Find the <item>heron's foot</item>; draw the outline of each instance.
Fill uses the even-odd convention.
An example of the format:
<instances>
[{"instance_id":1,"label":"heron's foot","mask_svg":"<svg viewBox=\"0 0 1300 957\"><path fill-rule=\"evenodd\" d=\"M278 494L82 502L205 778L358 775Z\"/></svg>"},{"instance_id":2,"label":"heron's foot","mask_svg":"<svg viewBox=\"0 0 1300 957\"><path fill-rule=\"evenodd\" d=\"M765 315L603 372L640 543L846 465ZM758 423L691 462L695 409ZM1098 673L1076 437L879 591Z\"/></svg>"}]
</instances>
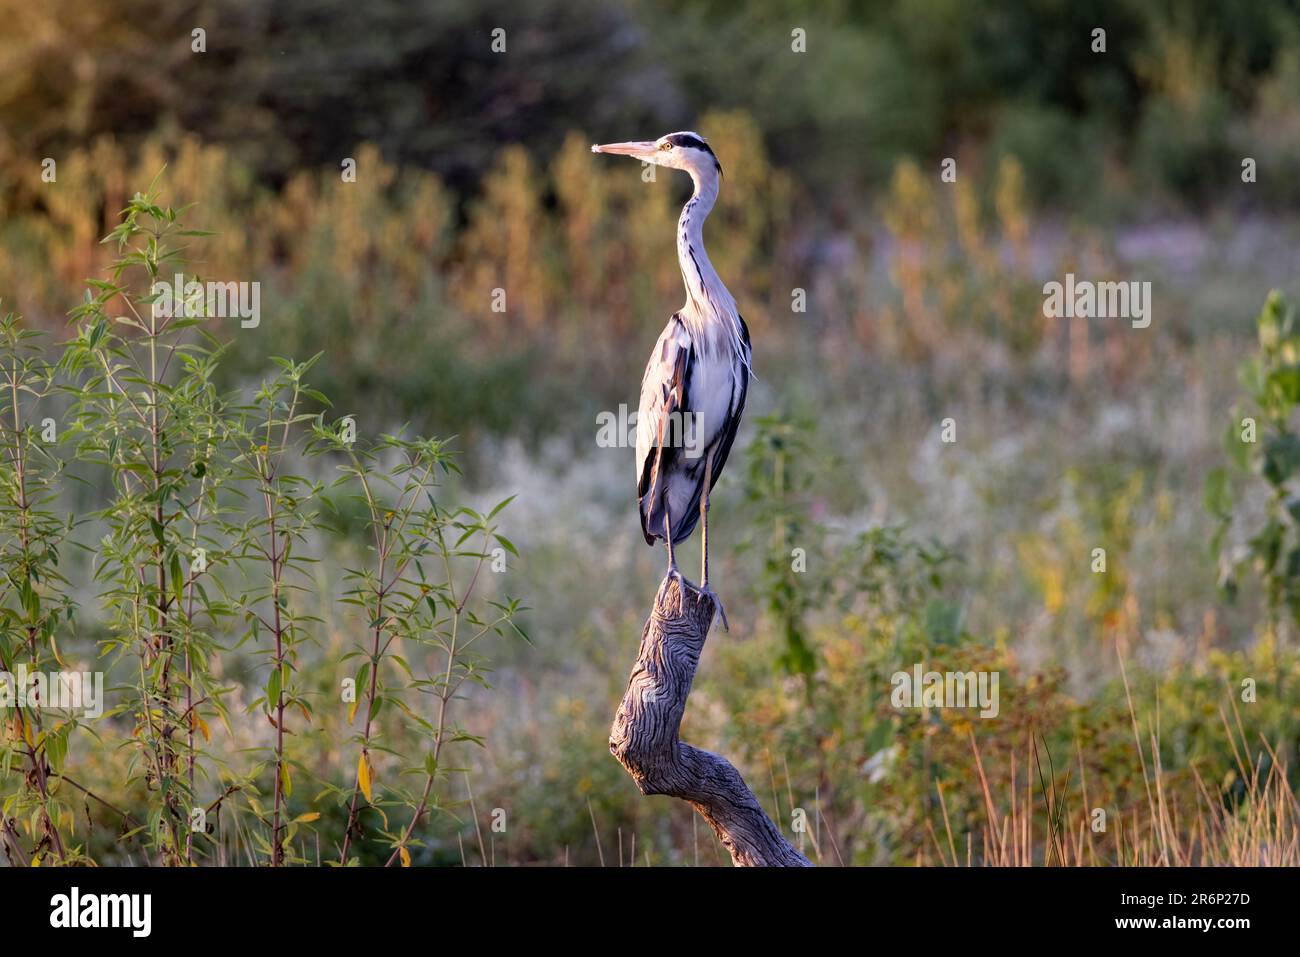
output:
<instances>
[{"instance_id":1,"label":"heron's foot","mask_svg":"<svg viewBox=\"0 0 1300 957\"><path fill-rule=\"evenodd\" d=\"M706 582L700 588L700 592L711 600L715 604L722 622L725 631L729 632L729 625L724 606L719 596L711 588Z\"/></svg>"}]
</instances>

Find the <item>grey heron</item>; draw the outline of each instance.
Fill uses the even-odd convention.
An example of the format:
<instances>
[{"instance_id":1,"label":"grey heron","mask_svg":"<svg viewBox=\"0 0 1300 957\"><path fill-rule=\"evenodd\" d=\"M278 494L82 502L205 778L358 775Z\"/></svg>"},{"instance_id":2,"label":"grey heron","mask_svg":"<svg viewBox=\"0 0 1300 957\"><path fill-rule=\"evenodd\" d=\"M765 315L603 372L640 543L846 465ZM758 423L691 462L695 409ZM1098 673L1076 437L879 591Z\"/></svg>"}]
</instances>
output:
<instances>
[{"instance_id":1,"label":"grey heron","mask_svg":"<svg viewBox=\"0 0 1300 957\"><path fill-rule=\"evenodd\" d=\"M703 245L703 224L718 196L722 167L704 137L692 132L677 132L649 141L593 145L593 152L630 156L643 162L685 171L695 186L681 213L676 236L678 258L686 290L686 302L669 320L650 356L643 379L637 418L636 463L638 501L643 534L648 545L666 542L670 576L679 576L674 549L702 522L701 590L713 599L727 628L725 609L709 586L708 553L709 494L723 469L737 433L752 372L750 335L734 300L710 262Z\"/></svg>"}]
</instances>

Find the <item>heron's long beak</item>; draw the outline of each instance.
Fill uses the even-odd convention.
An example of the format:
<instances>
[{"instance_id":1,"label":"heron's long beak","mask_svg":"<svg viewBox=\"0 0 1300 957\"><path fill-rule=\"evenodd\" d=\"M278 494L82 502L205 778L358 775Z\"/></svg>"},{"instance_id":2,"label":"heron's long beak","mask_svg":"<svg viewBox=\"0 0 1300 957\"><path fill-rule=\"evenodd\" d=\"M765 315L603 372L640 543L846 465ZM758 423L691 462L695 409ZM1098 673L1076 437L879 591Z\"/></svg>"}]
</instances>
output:
<instances>
[{"instance_id":1,"label":"heron's long beak","mask_svg":"<svg viewBox=\"0 0 1300 957\"><path fill-rule=\"evenodd\" d=\"M593 153L604 153L631 156L644 160L648 160L654 157L658 151L656 143L651 141L636 141L630 142L615 143L600 145L595 145L591 147Z\"/></svg>"}]
</instances>

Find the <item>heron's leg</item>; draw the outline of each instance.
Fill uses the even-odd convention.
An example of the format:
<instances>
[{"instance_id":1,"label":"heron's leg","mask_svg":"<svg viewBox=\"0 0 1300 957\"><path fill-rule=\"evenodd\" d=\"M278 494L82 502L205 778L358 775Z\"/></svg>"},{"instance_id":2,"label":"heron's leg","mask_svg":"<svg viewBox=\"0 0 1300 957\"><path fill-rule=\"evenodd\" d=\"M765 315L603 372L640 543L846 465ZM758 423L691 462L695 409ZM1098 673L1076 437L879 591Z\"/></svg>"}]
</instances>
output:
<instances>
[{"instance_id":1,"label":"heron's leg","mask_svg":"<svg viewBox=\"0 0 1300 957\"><path fill-rule=\"evenodd\" d=\"M664 500L665 524L665 536L667 547L669 562L669 575L673 574L677 572L677 564L675 558L671 519L667 497L665 496Z\"/></svg>"},{"instance_id":2,"label":"heron's leg","mask_svg":"<svg viewBox=\"0 0 1300 957\"><path fill-rule=\"evenodd\" d=\"M701 585L703 589L707 589L709 580L708 563L708 526L709 496L711 481L711 457L706 454L705 473L703 492L701 497L700 510L702 533L702 558Z\"/></svg>"},{"instance_id":3,"label":"heron's leg","mask_svg":"<svg viewBox=\"0 0 1300 957\"><path fill-rule=\"evenodd\" d=\"M717 608L725 630L729 632L729 625L722 601L709 586L708 557L708 527L709 493L712 482L711 470L712 466L712 460L710 456L706 460L705 478L700 508L702 532L702 574L701 591L713 600Z\"/></svg>"}]
</instances>

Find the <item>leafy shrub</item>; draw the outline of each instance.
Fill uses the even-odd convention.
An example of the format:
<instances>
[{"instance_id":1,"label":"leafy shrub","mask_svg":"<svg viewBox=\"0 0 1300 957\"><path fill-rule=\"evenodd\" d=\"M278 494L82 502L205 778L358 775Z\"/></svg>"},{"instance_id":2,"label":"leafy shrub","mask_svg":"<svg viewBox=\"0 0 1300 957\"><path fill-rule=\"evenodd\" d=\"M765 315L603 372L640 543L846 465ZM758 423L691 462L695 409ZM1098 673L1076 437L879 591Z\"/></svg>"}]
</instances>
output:
<instances>
[{"instance_id":1,"label":"leafy shrub","mask_svg":"<svg viewBox=\"0 0 1300 957\"><path fill-rule=\"evenodd\" d=\"M517 554L497 527L504 501L485 514L443 501L442 481L458 469L445 441L387 435L359 444L355 416L326 420L327 397L307 384L317 360L273 359L277 370L252 392L219 390L217 371L229 348L218 334L223 321L200 291L171 302L156 284L184 271L181 242L204 234L183 228L178 211L137 193L107 240L120 250L105 279L92 279L56 366L11 314L0 325L6 381L0 564L0 667L60 672L95 635L111 702L100 718L31 698L15 707L3 747L5 851L23 863L74 863L134 856L175 866L238 858L278 865L320 860L320 841L336 843L340 865L371 859L408 865L425 842L428 816L455 807L445 794L455 750L482 743L457 723L454 703L466 682L487 686L482 640L491 635L519 634L519 601L485 592L483 570ZM323 552L353 547L330 533L353 508L370 546L349 563L341 601L367 638L331 662L326 656L316 595ZM61 515L68 477L105 500L89 514ZM83 586L68 569L67 552L84 552L95 614L74 601ZM74 813L81 804L97 832L108 817L111 843L78 831ZM309 475L312 462L339 469L334 478ZM96 761L103 748L122 754L122 763ZM343 749L320 749L330 736L347 742Z\"/></svg>"}]
</instances>

